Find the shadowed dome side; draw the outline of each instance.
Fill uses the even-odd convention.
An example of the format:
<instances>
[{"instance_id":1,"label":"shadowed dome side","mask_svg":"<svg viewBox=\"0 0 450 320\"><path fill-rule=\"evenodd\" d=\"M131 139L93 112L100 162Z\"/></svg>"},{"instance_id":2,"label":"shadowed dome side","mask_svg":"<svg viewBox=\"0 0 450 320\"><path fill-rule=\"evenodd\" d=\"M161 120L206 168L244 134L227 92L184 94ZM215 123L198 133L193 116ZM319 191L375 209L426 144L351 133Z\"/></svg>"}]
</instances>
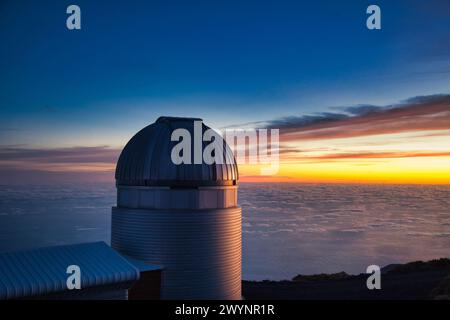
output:
<instances>
[{"instance_id":1,"label":"shadowed dome side","mask_svg":"<svg viewBox=\"0 0 450 320\"><path fill-rule=\"evenodd\" d=\"M159 117L156 122L140 130L126 145L122 151L117 164L115 175L117 185L132 186L159 186L182 187L217 186L237 185L238 176L238 168L231 150L225 141L223 154L228 157L226 163L208 165L202 161L202 164L181 164L177 165L172 162L171 155L172 148L180 142L171 140L172 131L180 128L188 130L191 135L191 150L193 150L194 139L194 122L203 120L196 118ZM202 134L210 128L202 124ZM211 142L203 142L202 151Z\"/></svg>"}]
</instances>

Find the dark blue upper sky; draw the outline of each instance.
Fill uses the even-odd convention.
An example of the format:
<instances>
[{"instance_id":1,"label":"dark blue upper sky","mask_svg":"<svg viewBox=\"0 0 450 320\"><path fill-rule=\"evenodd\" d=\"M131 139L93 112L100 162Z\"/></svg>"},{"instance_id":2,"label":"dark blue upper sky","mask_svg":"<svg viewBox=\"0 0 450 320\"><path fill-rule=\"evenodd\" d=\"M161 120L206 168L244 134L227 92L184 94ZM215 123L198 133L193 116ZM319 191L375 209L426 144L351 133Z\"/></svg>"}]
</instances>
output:
<instances>
[{"instance_id":1,"label":"dark blue upper sky","mask_svg":"<svg viewBox=\"0 0 450 320\"><path fill-rule=\"evenodd\" d=\"M97 0L53 1L3 1L0 6L0 144L62 145L109 144L122 144L138 129L151 122L159 115L187 115L204 117L213 127L324 111L331 107L364 103L385 104L418 95L448 93L450 86L450 2L446 0L362 1L101 1ZM65 27L66 9L69 4L79 4L82 14L82 30L70 31ZM382 31L369 31L366 27L366 7L371 4L380 5L382 12Z\"/></svg>"}]
</instances>

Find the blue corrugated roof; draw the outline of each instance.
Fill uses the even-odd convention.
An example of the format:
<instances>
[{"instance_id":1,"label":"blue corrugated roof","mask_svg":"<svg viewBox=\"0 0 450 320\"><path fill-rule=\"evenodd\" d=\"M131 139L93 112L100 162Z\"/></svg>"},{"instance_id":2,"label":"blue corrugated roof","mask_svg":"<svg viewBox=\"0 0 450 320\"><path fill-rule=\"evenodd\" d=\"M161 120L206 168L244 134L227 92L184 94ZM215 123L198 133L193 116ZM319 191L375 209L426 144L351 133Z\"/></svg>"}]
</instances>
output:
<instances>
[{"instance_id":1,"label":"blue corrugated roof","mask_svg":"<svg viewBox=\"0 0 450 320\"><path fill-rule=\"evenodd\" d=\"M23 251L4 253L0 254L0 299L9 299L44 295L68 290L66 284L67 278L71 275L66 273L68 265L78 265L81 270L81 289L90 287L103 286L135 281L139 280L139 270L104 242L95 242L72 245L49 247Z\"/></svg>"}]
</instances>

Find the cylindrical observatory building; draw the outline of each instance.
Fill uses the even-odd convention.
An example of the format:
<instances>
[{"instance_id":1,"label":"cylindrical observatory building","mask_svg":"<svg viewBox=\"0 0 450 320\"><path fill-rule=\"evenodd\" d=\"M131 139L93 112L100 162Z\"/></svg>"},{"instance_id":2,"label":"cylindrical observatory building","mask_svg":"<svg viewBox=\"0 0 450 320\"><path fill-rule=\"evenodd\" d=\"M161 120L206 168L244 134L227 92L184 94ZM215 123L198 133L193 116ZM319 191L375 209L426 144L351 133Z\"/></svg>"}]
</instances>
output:
<instances>
[{"instance_id":1,"label":"cylindrical observatory building","mask_svg":"<svg viewBox=\"0 0 450 320\"><path fill-rule=\"evenodd\" d=\"M241 299L241 210L237 203L238 168L228 145L223 143L224 154L230 160L220 163L206 164L203 160L200 164L190 163L175 164L171 159L172 149L180 142L171 140L174 129L181 129L190 133L192 150L201 146L202 150L209 144L203 141L202 136L209 128L202 123L199 130L198 124L202 119L186 118L160 117L157 121L138 132L127 144L121 154L116 167L117 206L112 208L112 222L111 245L122 254L149 264L162 266L161 299Z\"/></svg>"}]
</instances>

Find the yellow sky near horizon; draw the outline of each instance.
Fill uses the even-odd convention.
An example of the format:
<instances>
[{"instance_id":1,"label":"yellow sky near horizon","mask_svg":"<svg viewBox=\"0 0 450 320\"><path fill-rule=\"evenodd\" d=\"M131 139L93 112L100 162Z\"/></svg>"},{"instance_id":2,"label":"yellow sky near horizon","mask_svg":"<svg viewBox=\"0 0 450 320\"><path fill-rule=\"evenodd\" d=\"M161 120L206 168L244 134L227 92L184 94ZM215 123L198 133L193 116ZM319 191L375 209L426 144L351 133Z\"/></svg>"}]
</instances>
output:
<instances>
[{"instance_id":1,"label":"yellow sky near horizon","mask_svg":"<svg viewBox=\"0 0 450 320\"><path fill-rule=\"evenodd\" d=\"M242 181L253 182L263 181L298 182L325 182L336 183L340 182L383 183L444 184L450 184L450 130L443 130L439 131L426 131L376 135L370 136L319 140L289 141L283 146L297 152L281 153L278 173L273 176L260 176L262 164L241 164L239 168Z\"/></svg>"}]
</instances>

